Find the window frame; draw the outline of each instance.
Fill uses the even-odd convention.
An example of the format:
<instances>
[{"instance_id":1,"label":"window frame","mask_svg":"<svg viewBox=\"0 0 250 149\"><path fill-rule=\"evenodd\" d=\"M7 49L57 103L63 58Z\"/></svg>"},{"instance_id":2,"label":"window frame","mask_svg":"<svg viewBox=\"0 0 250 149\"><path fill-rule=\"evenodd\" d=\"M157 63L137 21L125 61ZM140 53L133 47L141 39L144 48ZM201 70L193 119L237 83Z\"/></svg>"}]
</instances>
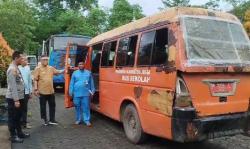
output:
<instances>
[{"instance_id":1,"label":"window frame","mask_svg":"<svg viewBox=\"0 0 250 149\"><path fill-rule=\"evenodd\" d=\"M124 36L120 38L119 39L117 43L118 43L117 45L116 56L115 67L118 68L126 68L135 67L137 62L137 55L138 45L140 38L140 33L136 33L138 34L133 34L126 36ZM131 41L131 40L129 39L133 37L136 37L137 38L135 47L134 52L134 63L132 65L118 66L117 63L117 56L120 43L120 41L124 39L129 38L128 45L129 45Z\"/></svg>"},{"instance_id":2,"label":"window frame","mask_svg":"<svg viewBox=\"0 0 250 149\"><path fill-rule=\"evenodd\" d=\"M135 59L136 63L135 66L140 68L141 67L158 67L164 65L168 65L168 62L166 61L166 64L162 64L150 65L152 64L146 65L138 65L139 57L138 58L139 54L139 50L142 39L143 34L148 33L154 31L155 31L155 36L158 29L159 30L164 29L164 28L168 30L168 47L169 45L169 38L170 28L170 24L168 24L158 27L146 30L142 32L140 32L140 36L138 36L139 40L138 38L137 48L136 57L136 61ZM153 50L154 48L156 42L155 40L157 39L154 36ZM151 55L150 58L151 56L150 60L151 58L150 64L152 61L152 50L151 53ZM167 60L169 59L165 59Z\"/></svg>"},{"instance_id":3,"label":"window frame","mask_svg":"<svg viewBox=\"0 0 250 149\"><path fill-rule=\"evenodd\" d=\"M91 45L91 50L92 48L91 55L91 69L93 69L93 59L92 58L94 50L94 46L101 45L101 47L99 51L101 52L100 55L101 53L99 61L98 70L101 66L101 64L102 52L104 44L104 42L99 42L101 43L98 43ZM98 71L98 73L99 73L99 72Z\"/></svg>"},{"instance_id":4,"label":"window frame","mask_svg":"<svg viewBox=\"0 0 250 149\"><path fill-rule=\"evenodd\" d=\"M102 48L100 62L100 66L99 64L100 68L110 68L115 67L116 61L116 53L118 44L117 44L119 40L117 39L114 40L106 41L103 42ZM115 54L114 55L113 65L111 66L103 66L102 63L103 53L105 44L110 43L114 43L112 42L116 42L115 51L114 49Z\"/></svg>"}]
</instances>

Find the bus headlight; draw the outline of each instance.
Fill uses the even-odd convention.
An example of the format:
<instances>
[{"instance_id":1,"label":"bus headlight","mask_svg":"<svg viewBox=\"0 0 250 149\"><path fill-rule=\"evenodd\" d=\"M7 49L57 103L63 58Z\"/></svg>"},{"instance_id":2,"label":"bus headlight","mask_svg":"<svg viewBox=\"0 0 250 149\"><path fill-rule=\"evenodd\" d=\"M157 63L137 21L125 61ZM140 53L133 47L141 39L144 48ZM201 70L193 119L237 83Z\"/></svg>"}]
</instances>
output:
<instances>
[{"instance_id":1,"label":"bus headlight","mask_svg":"<svg viewBox=\"0 0 250 149\"><path fill-rule=\"evenodd\" d=\"M192 102L191 97L189 93L188 89L183 79L182 79L178 77L177 79L176 88L176 97L174 106L177 107L192 107Z\"/></svg>"}]
</instances>

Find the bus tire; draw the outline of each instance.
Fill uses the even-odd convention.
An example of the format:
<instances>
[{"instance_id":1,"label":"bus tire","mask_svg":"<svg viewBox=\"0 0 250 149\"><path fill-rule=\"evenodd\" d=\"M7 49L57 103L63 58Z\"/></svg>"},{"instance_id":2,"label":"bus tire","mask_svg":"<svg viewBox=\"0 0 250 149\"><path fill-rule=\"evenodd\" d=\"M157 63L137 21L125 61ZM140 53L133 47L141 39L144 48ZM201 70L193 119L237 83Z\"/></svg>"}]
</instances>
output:
<instances>
[{"instance_id":1,"label":"bus tire","mask_svg":"<svg viewBox=\"0 0 250 149\"><path fill-rule=\"evenodd\" d=\"M130 104L126 106L124 111L123 114L123 124L124 130L126 135L129 140L130 141L135 144L139 144L146 140L146 135L143 131L139 117L138 113L134 105L132 104Z\"/></svg>"}]
</instances>

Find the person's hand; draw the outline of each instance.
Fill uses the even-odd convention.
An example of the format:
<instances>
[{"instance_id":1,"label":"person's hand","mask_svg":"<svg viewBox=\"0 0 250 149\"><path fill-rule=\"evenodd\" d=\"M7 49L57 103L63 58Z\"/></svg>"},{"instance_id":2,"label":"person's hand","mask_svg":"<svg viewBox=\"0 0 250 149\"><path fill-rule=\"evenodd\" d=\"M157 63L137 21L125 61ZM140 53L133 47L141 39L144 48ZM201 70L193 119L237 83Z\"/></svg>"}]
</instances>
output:
<instances>
[{"instance_id":1,"label":"person's hand","mask_svg":"<svg viewBox=\"0 0 250 149\"><path fill-rule=\"evenodd\" d=\"M15 107L18 108L20 107L20 101L18 100L16 101L15 102Z\"/></svg>"},{"instance_id":2,"label":"person's hand","mask_svg":"<svg viewBox=\"0 0 250 149\"><path fill-rule=\"evenodd\" d=\"M30 93L29 98L29 100L32 99L32 93Z\"/></svg>"},{"instance_id":3,"label":"person's hand","mask_svg":"<svg viewBox=\"0 0 250 149\"><path fill-rule=\"evenodd\" d=\"M61 70L59 70L59 74L60 72L61 74L65 72L65 69Z\"/></svg>"},{"instance_id":4,"label":"person's hand","mask_svg":"<svg viewBox=\"0 0 250 149\"><path fill-rule=\"evenodd\" d=\"M39 96L39 91L37 90L34 91L35 96Z\"/></svg>"}]
</instances>

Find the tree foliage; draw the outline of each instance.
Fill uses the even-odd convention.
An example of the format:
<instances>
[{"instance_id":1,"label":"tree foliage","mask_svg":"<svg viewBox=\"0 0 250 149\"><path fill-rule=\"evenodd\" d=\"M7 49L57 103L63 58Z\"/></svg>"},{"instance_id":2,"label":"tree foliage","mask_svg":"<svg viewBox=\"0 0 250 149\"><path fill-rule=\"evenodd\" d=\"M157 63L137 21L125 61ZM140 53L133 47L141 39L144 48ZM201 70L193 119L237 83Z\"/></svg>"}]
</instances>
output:
<instances>
[{"instance_id":1,"label":"tree foliage","mask_svg":"<svg viewBox=\"0 0 250 149\"><path fill-rule=\"evenodd\" d=\"M222 0L210 0L207 2L201 5L192 5L190 4L190 0L162 0L162 4L163 3L165 8L175 7L179 6L192 7L202 8L211 9L218 9L219 5L219 2Z\"/></svg>"},{"instance_id":2,"label":"tree foliage","mask_svg":"<svg viewBox=\"0 0 250 149\"><path fill-rule=\"evenodd\" d=\"M244 19L246 11L250 9L250 0L246 1L243 0L239 2L237 0L237 4L236 2L232 3L234 2L231 2L234 8L233 7L232 13L235 14L242 22L246 21Z\"/></svg>"},{"instance_id":3,"label":"tree foliage","mask_svg":"<svg viewBox=\"0 0 250 149\"><path fill-rule=\"evenodd\" d=\"M78 34L90 36L94 36L108 30L122 25L144 16L142 13L142 8L138 5L132 5L126 0L115 0L111 9L103 9L98 6L98 0L0 0L0 31L5 35L6 39L10 44L13 49L19 49L20 51L24 51L29 54L36 54L38 49L42 47L42 41L47 39L50 35L63 33L72 34Z\"/></svg>"},{"instance_id":4,"label":"tree foliage","mask_svg":"<svg viewBox=\"0 0 250 149\"><path fill-rule=\"evenodd\" d=\"M27 4L24 0L7 0L3 1L0 1L0 33L1 31L12 48L17 49L21 51L25 51L27 53L32 53L36 52L34 50L38 47L38 43L35 40L34 32L35 32L36 21L34 15L35 17L35 12L33 8Z\"/></svg>"},{"instance_id":5,"label":"tree foliage","mask_svg":"<svg viewBox=\"0 0 250 149\"><path fill-rule=\"evenodd\" d=\"M126 0L114 0L113 4L113 8L110 11L111 15L109 17L109 27L107 28L111 29L122 25L130 22L136 19L142 18L144 15L142 13L142 8L138 5L132 5Z\"/></svg>"},{"instance_id":6,"label":"tree foliage","mask_svg":"<svg viewBox=\"0 0 250 149\"><path fill-rule=\"evenodd\" d=\"M247 32L249 37L250 37L250 10L248 10L247 12L246 10L245 16L244 20L245 18L245 21L244 26Z\"/></svg>"},{"instance_id":7,"label":"tree foliage","mask_svg":"<svg viewBox=\"0 0 250 149\"><path fill-rule=\"evenodd\" d=\"M179 6L191 6L189 4L190 0L162 0L162 2L166 8L174 7Z\"/></svg>"},{"instance_id":8,"label":"tree foliage","mask_svg":"<svg viewBox=\"0 0 250 149\"><path fill-rule=\"evenodd\" d=\"M34 0L34 3L38 5L38 6L44 10L50 11L54 12L53 11L66 9L79 10L83 11L91 9L92 7L97 6L98 1L96 0Z\"/></svg>"}]
</instances>

